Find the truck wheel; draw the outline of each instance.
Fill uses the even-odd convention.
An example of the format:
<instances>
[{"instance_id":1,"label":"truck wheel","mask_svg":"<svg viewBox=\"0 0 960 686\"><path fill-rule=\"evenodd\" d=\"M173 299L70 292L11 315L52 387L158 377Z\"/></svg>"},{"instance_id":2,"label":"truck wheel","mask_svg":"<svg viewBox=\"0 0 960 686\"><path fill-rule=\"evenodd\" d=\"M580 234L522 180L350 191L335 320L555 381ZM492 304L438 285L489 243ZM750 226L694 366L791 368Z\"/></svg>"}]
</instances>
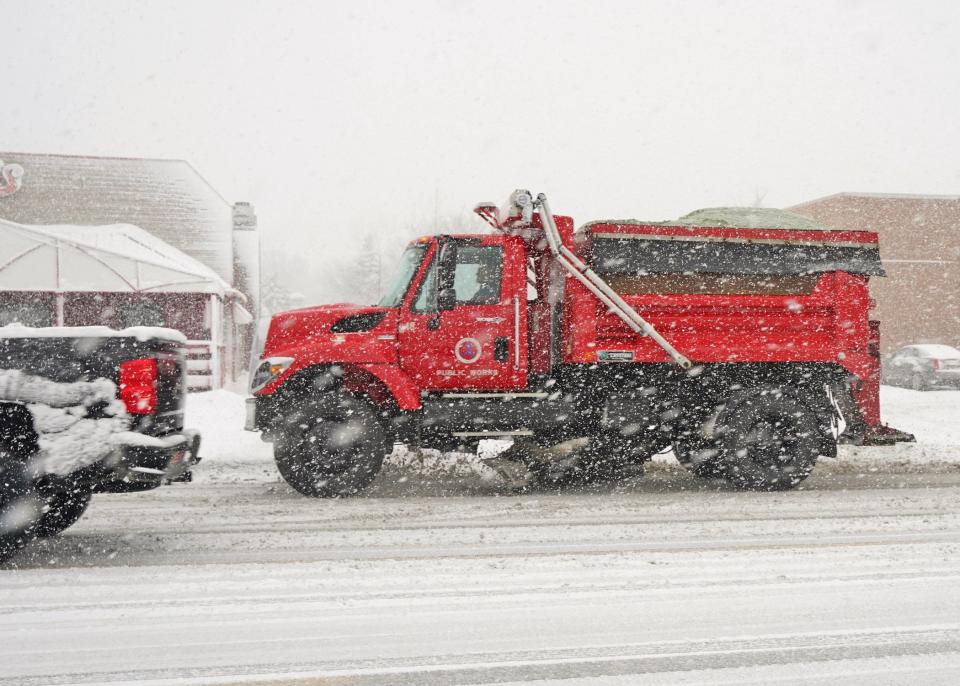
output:
<instances>
[{"instance_id":1,"label":"truck wheel","mask_svg":"<svg viewBox=\"0 0 960 686\"><path fill-rule=\"evenodd\" d=\"M23 473L23 463L10 451L0 444L0 562L5 561L28 543L35 538L35 524L41 510L41 501L35 490Z\"/></svg>"},{"instance_id":2,"label":"truck wheel","mask_svg":"<svg viewBox=\"0 0 960 686\"><path fill-rule=\"evenodd\" d=\"M348 394L330 393L319 398L308 401L286 418L275 442L275 459L279 472L289 485L302 494L313 497L342 497L355 494L368 485L380 470L388 447L385 432L376 413L370 405Z\"/></svg>"},{"instance_id":3,"label":"truck wheel","mask_svg":"<svg viewBox=\"0 0 960 686\"><path fill-rule=\"evenodd\" d=\"M77 522L85 512L91 501L92 493L86 490L59 492L47 498L47 509L40 517L36 525L35 532L38 538L47 538L59 534Z\"/></svg>"},{"instance_id":4,"label":"truck wheel","mask_svg":"<svg viewBox=\"0 0 960 686\"><path fill-rule=\"evenodd\" d=\"M770 491L791 489L808 476L816 464L819 453L819 428L815 415L798 399L774 390L757 392L730 404L720 417L718 423L721 434L718 443L726 477L732 483L741 489Z\"/></svg>"},{"instance_id":5,"label":"truck wheel","mask_svg":"<svg viewBox=\"0 0 960 686\"><path fill-rule=\"evenodd\" d=\"M678 462L691 473L699 478L708 479L724 478L725 474L724 463L719 449L704 442L682 438L676 438L673 444L673 452Z\"/></svg>"},{"instance_id":6,"label":"truck wheel","mask_svg":"<svg viewBox=\"0 0 960 686\"><path fill-rule=\"evenodd\" d=\"M918 373L914 373L911 377L910 382L910 389L918 391L924 391L928 390L928 385L926 381L922 375Z\"/></svg>"}]
</instances>

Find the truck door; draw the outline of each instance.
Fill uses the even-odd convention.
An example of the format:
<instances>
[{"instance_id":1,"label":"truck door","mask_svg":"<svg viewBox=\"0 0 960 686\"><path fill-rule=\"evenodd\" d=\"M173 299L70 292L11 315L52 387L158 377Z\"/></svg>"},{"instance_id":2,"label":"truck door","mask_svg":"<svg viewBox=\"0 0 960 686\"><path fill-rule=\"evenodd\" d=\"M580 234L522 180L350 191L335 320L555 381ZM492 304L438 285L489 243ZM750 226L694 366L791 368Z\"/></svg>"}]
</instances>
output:
<instances>
[{"instance_id":1,"label":"truck door","mask_svg":"<svg viewBox=\"0 0 960 686\"><path fill-rule=\"evenodd\" d=\"M430 263L420 282L413 287L401 311L398 333L401 366L423 388L429 390L470 390L509 391L526 388L527 372L527 334L525 248L521 241L502 236L467 237L440 237L430 257ZM450 257L444 269L455 293L441 294L438 304L438 266L442 253Z\"/></svg>"}]
</instances>

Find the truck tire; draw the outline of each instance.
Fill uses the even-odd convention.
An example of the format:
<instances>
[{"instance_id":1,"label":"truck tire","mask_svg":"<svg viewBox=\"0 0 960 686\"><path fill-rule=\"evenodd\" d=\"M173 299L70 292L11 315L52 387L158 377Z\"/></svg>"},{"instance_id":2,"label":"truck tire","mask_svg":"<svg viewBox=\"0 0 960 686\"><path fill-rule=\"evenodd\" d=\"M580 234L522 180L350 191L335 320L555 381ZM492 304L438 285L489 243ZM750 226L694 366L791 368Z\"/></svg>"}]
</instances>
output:
<instances>
[{"instance_id":1,"label":"truck tire","mask_svg":"<svg viewBox=\"0 0 960 686\"><path fill-rule=\"evenodd\" d=\"M675 457L680 464L696 477L706 479L716 479L725 477L724 462L719 448L705 441L685 438L676 438L672 446Z\"/></svg>"},{"instance_id":2,"label":"truck tire","mask_svg":"<svg viewBox=\"0 0 960 686\"><path fill-rule=\"evenodd\" d=\"M37 493L23 473L23 463L15 454L0 444L0 563L6 560L35 538L35 523L41 512L41 502Z\"/></svg>"},{"instance_id":3,"label":"truck tire","mask_svg":"<svg viewBox=\"0 0 960 686\"><path fill-rule=\"evenodd\" d=\"M47 538L59 534L77 522L85 512L92 498L92 493L84 489L72 491L55 493L47 498L46 509L37 522L35 530L36 536L40 538Z\"/></svg>"},{"instance_id":4,"label":"truck tire","mask_svg":"<svg viewBox=\"0 0 960 686\"><path fill-rule=\"evenodd\" d=\"M379 472L388 447L385 432L377 414L369 404L351 395L334 392L309 400L284 419L276 440L274 451L276 464L281 475L288 484L303 495L314 497L343 497L353 495L367 486Z\"/></svg>"},{"instance_id":5,"label":"truck tire","mask_svg":"<svg viewBox=\"0 0 960 686\"><path fill-rule=\"evenodd\" d=\"M718 442L726 478L737 487L746 490L775 491L793 488L811 473L819 456L820 430L815 414L797 398L778 389L756 389L731 400L718 418L717 429L720 434Z\"/></svg>"}]
</instances>

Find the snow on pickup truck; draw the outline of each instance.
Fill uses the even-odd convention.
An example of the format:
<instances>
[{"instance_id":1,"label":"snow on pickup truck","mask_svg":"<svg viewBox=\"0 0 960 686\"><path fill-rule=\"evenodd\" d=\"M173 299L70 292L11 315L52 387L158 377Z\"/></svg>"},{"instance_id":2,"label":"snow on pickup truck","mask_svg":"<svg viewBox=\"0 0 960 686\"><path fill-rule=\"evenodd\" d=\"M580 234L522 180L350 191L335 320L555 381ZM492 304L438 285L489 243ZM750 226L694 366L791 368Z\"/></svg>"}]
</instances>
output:
<instances>
[{"instance_id":1,"label":"snow on pickup truck","mask_svg":"<svg viewBox=\"0 0 960 686\"><path fill-rule=\"evenodd\" d=\"M183 427L185 365L182 334L169 329L138 327L118 331L102 327L30 328L12 324L0 328L0 559L6 558L33 538L56 535L77 521L86 509L94 493L149 490L169 481L190 481L190 467L198 462L199 434Z\"/></svg>"}]
</instances>

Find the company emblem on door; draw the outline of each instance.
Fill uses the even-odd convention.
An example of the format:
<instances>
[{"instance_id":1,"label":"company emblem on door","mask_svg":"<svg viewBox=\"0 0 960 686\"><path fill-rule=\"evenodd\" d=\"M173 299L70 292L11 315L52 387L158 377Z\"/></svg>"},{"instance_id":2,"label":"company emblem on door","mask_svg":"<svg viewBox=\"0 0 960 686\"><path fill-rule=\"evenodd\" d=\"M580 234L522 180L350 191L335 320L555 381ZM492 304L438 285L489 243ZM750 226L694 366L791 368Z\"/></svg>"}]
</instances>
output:
<instances>
[{"instance_id":1,"label":"company emblem on door","mask_svg":"<svg viewBox=\"0 0 960 686\"><path fill-rule=\"evenodd\" d=\"M476 338L463 338L455 345L454 352L456 359L465 364L470 364L479 360L482 352L482 345Z\"/></svg>"}]
</instances>

